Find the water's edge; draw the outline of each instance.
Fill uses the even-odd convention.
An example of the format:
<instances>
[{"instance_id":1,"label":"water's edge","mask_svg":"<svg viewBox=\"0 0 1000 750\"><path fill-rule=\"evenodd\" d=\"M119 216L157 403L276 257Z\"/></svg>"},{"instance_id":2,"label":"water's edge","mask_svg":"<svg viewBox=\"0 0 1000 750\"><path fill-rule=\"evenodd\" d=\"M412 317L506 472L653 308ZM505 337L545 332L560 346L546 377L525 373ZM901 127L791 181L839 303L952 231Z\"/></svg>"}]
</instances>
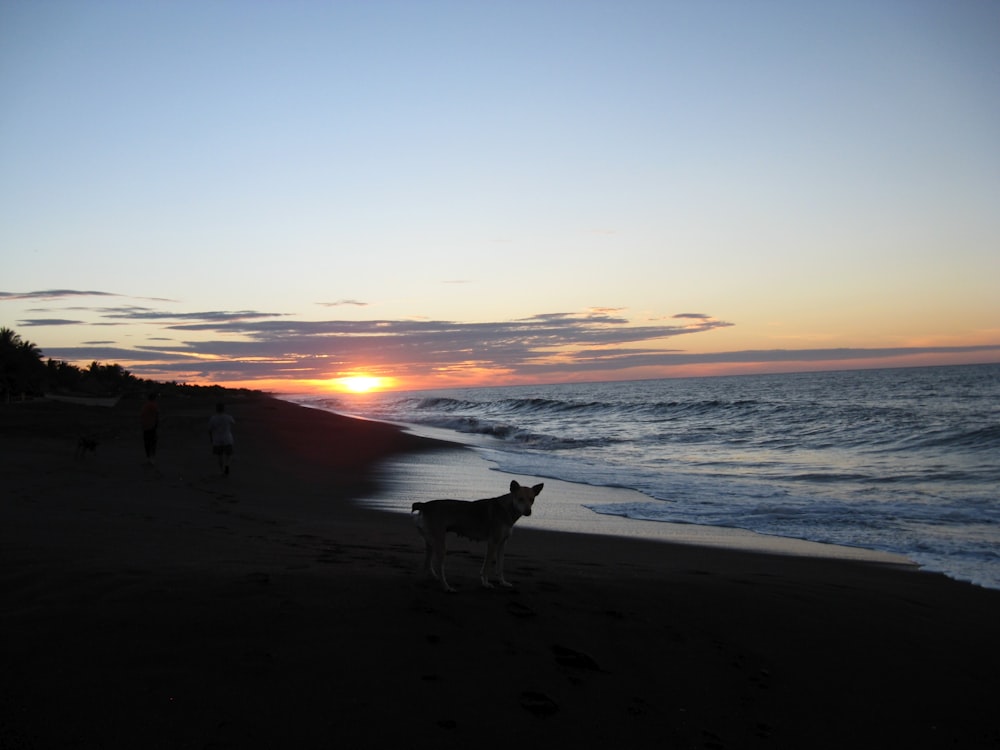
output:
<instances>
[{"instance_id":1,"label":"water's edge","mask_svg":"<svg viewBox=\"0 0 1000 750\"><path fill-rule=\"evenodd\" d=\"M649 501L648 497L637 490L596 486L542 476L534 477L521 476L501 471L476 448L458 443L462 435L423 426L392 423L416 435L448 440L457 444L454 450L443 449L427 453L407 454L387 460L380 466L381 486L378 493L358 500L368 506L390 512L409 514L412 503L447 497L469 500L505 494L512 479L524 483L544 482L545 488L536 503L534 514L517 522L520 527L584 534L594 534L675 543L727 548L771 554L832 558L913 567L917 564L903 555L862 548L836 545L762 534L736 528L639 520L594 511L589 507Z\"/></svg>"}]
</instances>

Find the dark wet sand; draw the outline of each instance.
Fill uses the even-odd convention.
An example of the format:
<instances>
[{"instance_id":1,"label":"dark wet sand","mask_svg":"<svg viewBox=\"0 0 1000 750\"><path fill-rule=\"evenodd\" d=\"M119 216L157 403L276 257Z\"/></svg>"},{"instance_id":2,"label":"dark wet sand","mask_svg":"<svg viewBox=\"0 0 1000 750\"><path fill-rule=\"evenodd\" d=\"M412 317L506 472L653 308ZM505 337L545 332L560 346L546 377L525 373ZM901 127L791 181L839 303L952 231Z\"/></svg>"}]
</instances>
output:
<instances>
[{"instance_id":1,"label":"dark wet sand","mask_svg":"<svg viewBox=\"0 0 1000 750\"><path fill-rule=\"evenodd\" d=\"M136 399L109 409L42 402L0 406L0 748L563 747L762 748L1000 747L995 691L1000 671L1000 594L900 566L562 533L519 528L508 547L507 571L514 590L481 590L475 585L481 546L456 540L448 557L450 580L461 592L446 596L419 574L423 546L405 515L362 508L350 499L371 494L379 483L378 460L405 450L434 450L433 444L377 423L352 420L259 396L230 401L238 444L231 477L219 476L207 440L208 400L165 398L157 467L144 465ZM102 437L97 452L77 461L73 450L81 432Z\"/></svg>"}]
</instances>

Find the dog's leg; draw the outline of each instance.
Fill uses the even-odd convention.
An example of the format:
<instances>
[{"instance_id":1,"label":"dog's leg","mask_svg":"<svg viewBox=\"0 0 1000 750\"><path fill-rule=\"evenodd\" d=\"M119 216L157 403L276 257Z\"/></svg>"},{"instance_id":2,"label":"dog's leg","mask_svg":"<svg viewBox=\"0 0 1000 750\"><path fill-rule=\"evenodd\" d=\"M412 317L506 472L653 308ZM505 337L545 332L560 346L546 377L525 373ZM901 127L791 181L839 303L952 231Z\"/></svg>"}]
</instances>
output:
<instances>
[{"instance_id":1,"label":"dog's leg","mask_svg":"<svg viewBox=\"0 0 1000 750\"><path fill-rule=\"evenodd\" d=\"M435 580L441 582L445 590L450 592L455 591L447 583L444 577L443 564L445 545L445 541L443 538L439 539L426 533L421 528L421 534L424 538L425 544L425 554L423 568L427 575Z\"/></svg>"},{"instance_id":2,"label":"dog's leg","mask_svg":"<svg viewBox=\"0 0 1000 750\"><path fill-rule=\"evenodd\" d=\"M445 592L454 593L455 589L450 586L446 579L444 569L444 560L446 552L446 537L442 534L442 538L436 539L433 548L432 575L436 567L436 575L433 576L440 581Z\"/></svg>"},{"instance_id":3,"label":"dog's leg","mask_svg":"<svg viewBox=\"0 0 1000 750\"><path fill-rule=\"evenodd\" d=\"M481 583L484 588L493 588L493 584L489 580L489 570L491 563L495 563L496 557L497 546L492 540L488 540L484 561L481 570Z\"/></svg>"},{"instance_id":4,"label":"dog's leg","mask_svg":"<svg viewBox=\"0 0 1000 750\"><path fill-rule=\"evenodd\" d=\"M423 567L424 570L428 575L436 580L438 577L432 565L433 546L429 540L425 538L425 555Z\"/></svg>"},{"instance_id":5,"label":"dog's leg","mask_svg":"<svg viewBox=\"0 0 1000 750\"><path fill-rule=\"evenodd\" d=\"M506 539L502 539L497 546L496 561L496 572L500 585L504 587L512 587L512 584L507 581L504 577L503 569L504 563L504 556L506 541Z\"/></svg>"},{"instance_id":6,"label":"dog's leg","mask_svg":"<svg viewBox=\"0 0 1000 750\"><path fill-rule=\"evenodd\" d=\"M433 542L433 538L423 527L418 519L416 524L418 531L423 539L425 544L425 555L423 565L423 569L428 576L438 579L432 564L432 556L434 547Z\"/></svg>"}]
</instances>

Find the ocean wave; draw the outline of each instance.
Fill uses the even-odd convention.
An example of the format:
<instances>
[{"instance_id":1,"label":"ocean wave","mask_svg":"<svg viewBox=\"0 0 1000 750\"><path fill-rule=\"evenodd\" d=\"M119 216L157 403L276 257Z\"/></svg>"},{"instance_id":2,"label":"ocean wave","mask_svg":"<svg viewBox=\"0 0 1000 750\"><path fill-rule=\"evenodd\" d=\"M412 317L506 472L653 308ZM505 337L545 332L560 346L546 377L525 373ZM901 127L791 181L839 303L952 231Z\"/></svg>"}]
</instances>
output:
<instances>
[{"instance_id":1,"label":"ocean wave","mask_svg":"<svg viewBox=\"0 0 1000 750\"><path fill-rule=\"evenodd\" d=\"M678 400L649 402L643 401L633 401L571 400L537 397L483 399L477 400L444 396L431 396L416 400L413 404L414 410L424 412L432 411L454 412L459 411L541 415L547 414L566 415L582 414L589 417L613 415L652 419L699 417L714 413L727 414L737 412L755 415L763 405L758 399L739 399L733 400L715 399Z\"/></svg>"},{"instance_id":2,"label":"ocean wave","mask_svg":"<svg viewBox=\"0 0 1000 750\"><path fill-rule=\"evenodd\" d=\"M949 428L943 428L926 432L922 434L912 435L900 440L892 449L898 451L933 448L959 449L971 451L994 451L1000 449L1000 423L970 430Z\"/></svg>"},{"instance_id":3,"label":"ocean wave","mask_svg":"<svg viewBox=\"0 0 1000 750\"><path fill-rule=\"evenodd\" d=\"M840 472L831 471L829 472L809 472L794 474L777 474L770 478L784 481L813 483L865 482L873 480L875 477L868 473Z\"/></svg>"},{"instance_id":4,"label":"ocean wave","mask_svg":"<svg viewBox=\"0 0 1000 750\"><path fill-rule=\"evenodd\" d=\"M513 424L495 422L471 416L459 416L448 418L436 416L434 417L411 420L416 424L445 429L464 434L486 436L522 448L540 450L569 450L592 447L605 447L621 441L605 436L584 437L556 436L521 428Z\"/></svg>"},{"instance_id":5,"label":"ocean wave","mask_svg":"<svg viewBox=\"0 0 1000 750\"><path fill-rule=\"evenodd\" d=\"M451 412L481 407L479 402L468 401L446 397L427 397L409 401L417 412L426 411L434 411ZM405 409L407 401L402 401L398 404Z\"/></svg>"}]
</instances>

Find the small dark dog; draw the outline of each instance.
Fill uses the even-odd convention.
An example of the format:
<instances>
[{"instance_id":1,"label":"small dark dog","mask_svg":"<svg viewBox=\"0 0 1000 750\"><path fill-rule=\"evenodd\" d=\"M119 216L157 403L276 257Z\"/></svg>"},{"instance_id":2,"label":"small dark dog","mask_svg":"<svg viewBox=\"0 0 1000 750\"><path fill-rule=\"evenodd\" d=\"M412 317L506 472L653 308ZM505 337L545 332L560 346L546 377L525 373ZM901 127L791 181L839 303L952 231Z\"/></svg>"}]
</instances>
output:
<instances>
[{"instance_id":1,"label":"small dark dog","mask_svg":"<svg viewBox=\"0 0 1000 750\"><path fill-rule=\"evenodd\" d=\"M473 540L487 542L486 555L480 572L482 587L493 588L487 573L492 562L500 585L510 587L503 574L504 549L514 525L521 516L531 516L534 500L543 488L543 483L528 488L512 480L509 493L500 497L471 501L445 499L413 503L412 510L417 527L425 542L425 569L431 576L439 581L445 591L455 591L446 580L443 567L446 548L446 533L451 532Z\"/></svg>"}]
</instances>

